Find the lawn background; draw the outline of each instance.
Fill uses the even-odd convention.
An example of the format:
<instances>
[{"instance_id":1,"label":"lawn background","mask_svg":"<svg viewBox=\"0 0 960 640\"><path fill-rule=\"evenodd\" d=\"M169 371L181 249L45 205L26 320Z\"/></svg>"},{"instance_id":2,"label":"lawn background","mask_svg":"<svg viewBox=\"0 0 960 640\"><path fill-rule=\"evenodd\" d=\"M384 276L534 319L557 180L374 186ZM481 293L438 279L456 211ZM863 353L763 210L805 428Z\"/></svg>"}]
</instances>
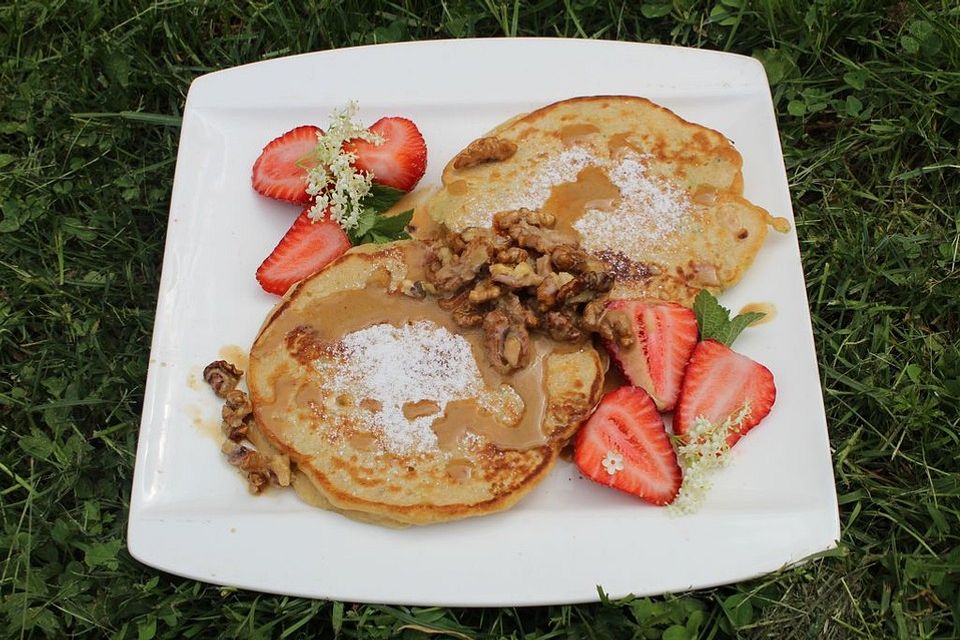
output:
<instances>
[{"instance_id":1,"label":"lawn background","mask_svg":"<svg viewBox=\"0 0 960 640\"><path fill-rule=\"evenodd\" d=\"M960 225L960 7L954 2L895 2L697 0L482 2L156 2L114 2L16 2L0 6L0 547L0 637L180 638L185 637L422 637L442 631L470 638L960 638L960 434L960 277L957 266ZM216 69L301 52L389 41L504 35L563 36L677 44L738 52L763 60L773 88L807 279L835 464L843 532L839 549L796 569L733 586L661 598L524 609L450 610L368 606L305 600L226 589L161 574L129 558L124 539L134 457L181 113L191 79Z\"/></svg>"}]
</instances>

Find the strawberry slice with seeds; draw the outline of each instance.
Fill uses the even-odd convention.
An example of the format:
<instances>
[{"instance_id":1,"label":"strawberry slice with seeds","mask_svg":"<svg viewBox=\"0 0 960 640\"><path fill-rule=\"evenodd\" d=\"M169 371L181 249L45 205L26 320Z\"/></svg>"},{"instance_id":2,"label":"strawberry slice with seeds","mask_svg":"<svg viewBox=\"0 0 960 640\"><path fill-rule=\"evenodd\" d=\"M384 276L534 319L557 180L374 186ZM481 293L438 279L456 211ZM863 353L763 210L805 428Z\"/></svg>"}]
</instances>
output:
<instances>
[{"instance_id":1,"label":"strawberry slice with seeds","mask_svg":"<svg viewBox=\"0 0 960 640\"><path fill-rule=\"evenodd\" d=\"M686 365L697 343L698 336L697 321L693 311L675 303L637 300L616 300L607 305L608 312L619 312L625 314L630 322L635 340L631 346L623 347L613 341L606 341L606 348L630 383L647 391L662 412L673 409L680 391Z\"/></svg>"},{"instance_id":2,"label":"strawberry slice with seeds","mask_svg":"<svg viewBox=\"0 0 960 640\"><path fill-rule=\"evenodd\" d=\"M307 192L307 172L309 167L303 164L314 150L318 142L318 136L323 130L311 125L305 125L294 128L268 143L263 149L252 168L252 186L258 193L271 198L304 205L312 199Z\"/></svg>"},{"instance_id":3,"label":"strawberry slice with seeds","mask_svg":"<svg viewBox=\"0 0 960 640\"><path fill-rule=\"evenodd\" d=\"M574 461L584 475L597 482L636 496L652 504L661 505L670 504L676 497L681 485L682 473L662 419L649 395L638 387L625 386L608 393L601 401L595 412L579 430L575 442Z\"/></svg>"},{"instance_id":4,"label":"strawberry slice with seeds","mask_svg":"<svg viewBox=\"0 0 960 640\"><path fill-rule=\"evenodd\" d=\"M256 277L265 291L282 296L295 283L318 272L329 263L347 251L351 246L349 239L338 223L330 219L328 211L322 219L313 222L308 216L309 207L300 214L278 244L257 270Z\"/></svg>"},{"instance_id":5,"label":"strawberry slice with seeds","mask_svg":"<svg viewBox=\"0 0 960 640\"><path fill-rule=\"evenodd\" d=\"M379 145L361 140L351 140L344 145L344 150L357 154L353 164L355 168L373 175L373 182L405 191L411 191L424 175L427 159L427 149L423 136L411 120L400 117L385 117L373 124L369 130L383 137L384 142Z\"/></svg>"},{"instance_id":6,"label":"strawberry slice with seeds","mask_svg":"<svg viewBox=\"0 0 960 640\"><path fill-rule=\"evenodd\" d=\"M712 425L718 426L731 419L730 432L726 441L731 447L769 413L776 399L776 389L773 376L769 369L749 358L733 351L727 346L715 340L707 340L698 344L692 355L684 378L673 421L673 430L676 435L684 436L691 430L699 417L706 419ZM744 418L737 424L732 422L742 413Z\"/></svg>"}]
</instances>

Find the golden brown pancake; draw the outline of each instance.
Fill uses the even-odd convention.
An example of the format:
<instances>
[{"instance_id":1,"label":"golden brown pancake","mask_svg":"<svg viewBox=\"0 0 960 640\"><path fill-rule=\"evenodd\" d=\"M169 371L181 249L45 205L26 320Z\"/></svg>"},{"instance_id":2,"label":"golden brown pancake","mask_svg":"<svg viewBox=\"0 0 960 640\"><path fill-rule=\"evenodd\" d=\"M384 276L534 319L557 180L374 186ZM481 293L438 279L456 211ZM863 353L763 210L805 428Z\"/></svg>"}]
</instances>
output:
<instances>
[{"instance_id":1,"label":"golden brown pancake","mask_svg":"<svg viewBox=\"0 0 960 640\"><path fill-rule=\"evenodd\" d=\"M718 132L684 120L674 113L643 98L628 96L596 96L568 99L511 119L486 135L516 144L516 152L507 159L456 169L456 157L447 164L442 175L443 186L425 205L431 217L456 232L470 226L489 226L495 212L523 208L544 210L557 216L557 227L578 236L583 247L608 264L619 278L613 297L651 297L689 304L701 288L719 291L738 282L763 244L770 223L782 230L787 221L772 218L766 211L743 198L742 158L730 141Z\"/></svg>"},{"instance_id":2,"label":"golden brown pancake","mask_svg":"<svg viewBox=\"0 0 960 640\"><path fill-rule=\"evenodd\" d=\"M267 451L287 454L296 467L294 486L307 502L380 524L424 524L496 512L513 505L547 475L563 445L598 402L604 374L599 355L590 345L559 345L540 337L534 339L535 356L528 367L509 376L497 373L487 363L478 330L461 329L431 298L416 299L399 292L402 280L423 280L427 248L417 241L405 241L388 245L356 247L319 273L297 285L268 318L251 350L248 381L256 422L250 440Z\"/></svg>"}]
</instances>

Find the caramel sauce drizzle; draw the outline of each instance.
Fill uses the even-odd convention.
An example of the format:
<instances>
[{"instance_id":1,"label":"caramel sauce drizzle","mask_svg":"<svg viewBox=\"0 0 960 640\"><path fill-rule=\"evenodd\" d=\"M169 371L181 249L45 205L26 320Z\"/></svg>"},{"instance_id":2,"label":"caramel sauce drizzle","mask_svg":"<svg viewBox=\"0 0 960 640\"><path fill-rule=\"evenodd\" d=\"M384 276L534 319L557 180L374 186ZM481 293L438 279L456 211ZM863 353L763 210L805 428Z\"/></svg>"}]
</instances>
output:
<instances>
[{"instance_id":1,"label":"caramel sauce drizzle","mask_svg":"<svg viewBox=\"0 0 960 640\"><path fill-rule=\"evenodd\" d=\"M576 351L579 345L555 344L546 337L533 336L531 346L533 357L529 366L511 375L500 374L489 365L480 330L461 328L454 323L449 313L440 309L432 299L419 300L388 290L382 274L374 272L361 288L338 291L328 296L312 300L301 308L287 309L265 327L253 350L255 357L265 357L286 345L288 335L308 329L310 338L317 346L306 351L309 355L322 354L320 359L332 359L338 342L345 335L377 324L386 323L396 326L426 320L464 337L470 345L486 389L493 394L504 385L512 387L524 404L518 415L495 415L481 407L478 397L449 402L443 414L430 400L410 401L420 412L435 408L428 415L438 414L433 424L441 450L454 450L469 431L502 449L525 449L547 444L543 424L548 411L545 374L547 362L552 354ZM273 385L275 393L260 409L267 420L283 420L292 408L299 409L305 400L310 402L318 418L324 417L317 412L324 381L308 360L281 370ZM355 427L347 431L348 441L374 442ZM424 279L423 269L410 269L406 276L411 279ZM418 252L406 259L424 257Z\"/></svg>"},{"instance_id":2,"label":"caramel sauce drizzle","mask_svg":"<svg viewBox=\"0 0 960 640\"><path fill-rule=\"evenodd\" d=\"M745 305L741 308L738 315L755 312L765 314L764 317L753 322L750 326L756 326L768 323L776 317L777 313L776 307L772 303L762 302L753 302Z\"/></svg>"},{"instance_id":3,"label":"caramel sauce drizzle","mask_svg":"<svg viewBox=\"0 0 960 640\"><path fill-rule=\"evenodd\" d=\"M605 211L613 210L620 202L620 189L611 180L602 168L595 166L587 166L579 172L575 181L556 185L552 188L551 193L543 207L544 211L553 214L556 218L556 229L580 237L573 227L574 223L588 211L593 209Z\"/></svg>"}]
</instances>

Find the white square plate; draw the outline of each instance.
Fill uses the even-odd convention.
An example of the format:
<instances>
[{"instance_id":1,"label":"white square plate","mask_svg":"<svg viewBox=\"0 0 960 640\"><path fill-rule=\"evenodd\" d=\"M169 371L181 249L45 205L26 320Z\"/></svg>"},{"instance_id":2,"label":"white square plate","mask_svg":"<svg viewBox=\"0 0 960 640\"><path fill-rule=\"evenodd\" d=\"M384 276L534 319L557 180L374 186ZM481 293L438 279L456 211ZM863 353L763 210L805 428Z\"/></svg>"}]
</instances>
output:
<instances>
[{"instance_id":1,"label":"white square plate","mask_svg":"<svg viewBox=\"0 0 960 640\"><path fill-rule=\"evenodd\" d=\"M573 465L560 461L548 479L514 509L497 515L429 527L392 530L363 524L307 506L286 490L252 498L206 432L218 423L219 404L199 380L201 368L230 345L248 346L275 298L261 291L253 273L293 220L298 209L260 197L250 188L250 168L266 141L299 124L325 125L328 114L351 99L359 100L361 121L369 124L383 115L404 115L419 124L429 147L429 167L422 185L436 184L445 161L471 140L512 115L576 95L629 94L647 97L687 119L724 132L743 154L746 197L792 222L791 203L769 89L762 65L751 58L708 51L617 42L547 39L501 39L425 42L337 50L258 63L203 76L191 85L183 119L130 510L128 546L133 557L160 569L203 581L280 593L352 601L459 606L526 605L596 601L598 585L612 597L661 593L734 582L772 571L834 546L839 536L838 510L816 358L796 234L771 234L748 275L721 300L735 310L749 302L772 302L776 319L745 332L735 347L773 370L780 393L770 417L735 448L730 466L718 474L704 506L692 516L676 517L578 477Z\"/></svg>"}]
</instances>

